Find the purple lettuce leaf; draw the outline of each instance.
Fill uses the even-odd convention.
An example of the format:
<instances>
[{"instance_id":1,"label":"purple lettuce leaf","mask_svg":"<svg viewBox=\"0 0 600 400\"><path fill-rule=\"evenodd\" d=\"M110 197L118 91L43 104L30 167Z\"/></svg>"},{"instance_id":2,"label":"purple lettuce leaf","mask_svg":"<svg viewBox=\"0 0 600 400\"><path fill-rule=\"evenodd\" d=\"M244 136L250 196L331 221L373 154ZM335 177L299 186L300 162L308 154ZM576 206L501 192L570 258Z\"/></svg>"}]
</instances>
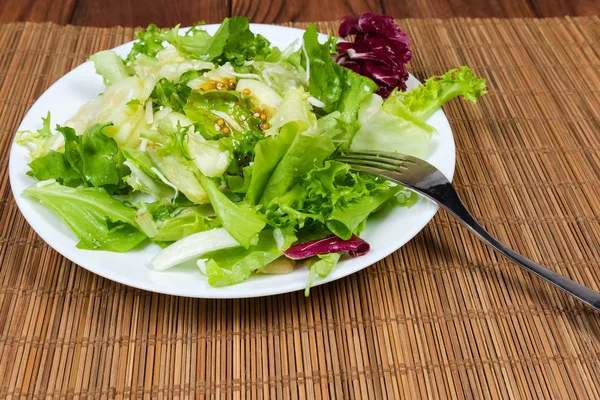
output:
<instances>
[{"instance_id":1,"label":"purple lettuce leaf","mask_svg":"<svg viewBox=\"0 0 600 400\"><path fill-rule=\"evenodd\" d=\"M379 94L386 98L395 88L406 90L406 82L409 76L406 65L412 58L412 53L409 48L410 40L408 36L394 21L392 17L385 15L377 15L370 13L365 13L358 16L344 17L338 31L339 35L343 37L354 35L354 42L338 42L338 56L336 60L339 64L375 81L380 88Z\"/></svg>"},{"instance_id":2,"label":"purple lettuce leaf","mask_svg":"<svg viewBox=\"0 0 600 400\"><path fill-rule=\"evenodd\" d=\"M347 252L352 257L358 257L364 255L369 252L370 246L367 242L355 235L354 235L348 240L343 240L336 236L332 236L299 244L293 245L284 252L287 257L294 260L309 258L316 255L323 254L343 252Z\"/></svg>"}]
</instances>

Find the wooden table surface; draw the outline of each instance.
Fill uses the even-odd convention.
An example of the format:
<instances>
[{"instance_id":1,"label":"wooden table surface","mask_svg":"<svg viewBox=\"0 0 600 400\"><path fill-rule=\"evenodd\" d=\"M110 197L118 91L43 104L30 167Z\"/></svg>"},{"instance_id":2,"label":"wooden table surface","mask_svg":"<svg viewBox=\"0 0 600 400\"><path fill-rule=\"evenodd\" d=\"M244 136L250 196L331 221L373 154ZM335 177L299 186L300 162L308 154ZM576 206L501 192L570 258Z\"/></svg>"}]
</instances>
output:
<instances>
[{"instance_id":1,"label":"wooden table surface","mask_svg":"<svg viewBox=\"0 0 600 400\"><path fill-rule=\"evenodd\" d=\"M202 20L209 24L219 22L225 17L235 15L246 15L254 23L275 23L293 21L315 21L336 20L343 16L365 12L384 13L399 18L496 17L500 18L523 17L556 17L600 14L600 0L390 0L190 0L184 1L162 0L0 0L0 23L19 21L51 21L56 23L92 26L144 26L152 22L160 26L171 26L180 22L184 26Z\"/></svg>"}]
</instances>

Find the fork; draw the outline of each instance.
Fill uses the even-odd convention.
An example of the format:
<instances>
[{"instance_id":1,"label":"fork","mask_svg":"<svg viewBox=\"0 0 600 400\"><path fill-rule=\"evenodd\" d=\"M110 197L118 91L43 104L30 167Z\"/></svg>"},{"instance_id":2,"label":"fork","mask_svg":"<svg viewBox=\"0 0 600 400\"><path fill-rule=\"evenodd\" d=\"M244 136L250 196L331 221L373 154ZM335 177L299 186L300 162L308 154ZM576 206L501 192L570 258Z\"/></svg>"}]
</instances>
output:
<instances>
[{"instance_id":1,"label":"fork","mask_svg":"<svg viewBox=\"0 0 600 400\"><path fill-rule=\"evenodd\" d=\"M600 312L600 293L573 281L523 256L501 243L491 235L477 222L464 205L450 181L434 166L423 160L412 156L393 153L366 151L359 152L348 152L338 156L336 160L350 165L352 169L358 172L369 173L386 178L432 200L447 210L456 217L482 240L508 258L528 271L536 275L590 306Z\"/></svg>"}]
</instances>

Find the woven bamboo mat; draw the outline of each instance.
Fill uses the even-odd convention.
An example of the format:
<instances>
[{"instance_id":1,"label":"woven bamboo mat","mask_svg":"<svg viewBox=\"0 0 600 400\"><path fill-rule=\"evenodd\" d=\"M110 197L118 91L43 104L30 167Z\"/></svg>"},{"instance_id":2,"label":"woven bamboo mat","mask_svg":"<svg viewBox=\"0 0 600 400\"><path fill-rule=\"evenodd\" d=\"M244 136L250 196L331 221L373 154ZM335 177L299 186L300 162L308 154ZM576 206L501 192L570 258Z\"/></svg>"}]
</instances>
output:
<instances>
[{"instance_id":1,"label":"woven bamboo mat","mask_svg":"<svg viewBox=\"0 0 600 400\"><path fill-rule=\"evenodd\" d=\"M50 84L96 51L121 44L133 37L133 29L61 27L49 24L0 24L0 398L92 397L97 398L157 397L266 398L370 399L463 398L600 398L600 315L527 274L489 249L443 211L414 240L385 260L343 280L313 289L308 300L298 293L258 299L227 301L209 301L158 295L117 284L94 275L64 259L42 242L21 217L10 191L7 166L12 137L25 112ZM475 106L455 101L445 107L457 142L456 187L475 216L497 237L537 261L599 291L600 287L600 23L599 17L538 20L406 20L400 22L413 39L414 59L409 69L420 79L465 63L487 79L490 93ZM320 23L323 32L337 23Z\"/></svg>"}]
</instances>

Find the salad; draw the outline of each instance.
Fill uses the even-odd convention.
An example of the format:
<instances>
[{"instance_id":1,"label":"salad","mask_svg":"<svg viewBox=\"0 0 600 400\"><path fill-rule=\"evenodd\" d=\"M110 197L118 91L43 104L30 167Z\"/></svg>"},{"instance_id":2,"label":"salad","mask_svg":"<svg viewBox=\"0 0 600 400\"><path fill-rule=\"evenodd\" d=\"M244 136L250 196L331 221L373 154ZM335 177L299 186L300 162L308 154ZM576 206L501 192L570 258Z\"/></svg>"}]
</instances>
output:
<instances>
[{"instance_id":1,"label":"salad","mask_svg":"<svg viewBox=\"0 0 600 400\"><path fill-rule=\"evenodd\" d=\"M336 161L336 155L353 150L395 151L416 156L426 156L434 130L426 120L447 101L459 96L473 103L485 93L485 82L464 66L430 78L414 89L406 92L407 64L412 57L408 37L389 16L366 14L342 19L338 35L355 38L352 42L340 41L331 35L321 44L315 25L310 25L301 39L283 50L273 46L265 37L251 33L247 17L226 18L213 36L197 24L186 31L151 26L137 32L138 40L124 59L112 51L102 51L90 57L106 87L104 92L78 109L64 124L52 126L49 112L38 131L18 131L16 142L30 149L29 175L39 180L23 192L56 213L77 235L80 249L126 252L152 243L163 248L152 260L152 267L160 272L193 259L212 287L238 284L259 273L287 273L293 271L299 259L309 270L306 294L317 279L326 277L342 257L361 257L371 248L360 236L370 216L393 206L410 207L417 199L417 195L380 177L355 172L346 164Z\"/></svg>"}]
</instances>

